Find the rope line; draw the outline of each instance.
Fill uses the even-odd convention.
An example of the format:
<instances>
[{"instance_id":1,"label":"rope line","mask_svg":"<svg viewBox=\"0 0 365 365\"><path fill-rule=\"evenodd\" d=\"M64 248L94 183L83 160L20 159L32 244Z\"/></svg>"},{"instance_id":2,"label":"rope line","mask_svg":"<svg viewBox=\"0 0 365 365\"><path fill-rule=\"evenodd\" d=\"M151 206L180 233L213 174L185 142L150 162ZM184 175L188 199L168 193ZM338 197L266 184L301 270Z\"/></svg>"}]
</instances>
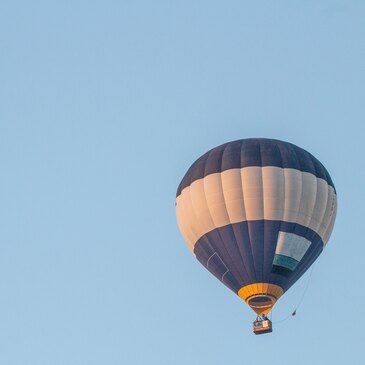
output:
<instances>
[{"instance_id":1,"label":"rope line","mask_svg":"<svg viewBox=\"0 0 365 365\"><path fill-rule=\"evenodd\" d=\"M292 313L284 318L274 322L272 323L275 324L281 323L286 321L290 318L296 315L297 310L300 308L308 290L309 286L312 276L314 268L314 265L312 265L308 279L306 286L301 297ZM271 311L271 321L272 319L272 312L274 311Z\"/></svg>"}]
</instances>

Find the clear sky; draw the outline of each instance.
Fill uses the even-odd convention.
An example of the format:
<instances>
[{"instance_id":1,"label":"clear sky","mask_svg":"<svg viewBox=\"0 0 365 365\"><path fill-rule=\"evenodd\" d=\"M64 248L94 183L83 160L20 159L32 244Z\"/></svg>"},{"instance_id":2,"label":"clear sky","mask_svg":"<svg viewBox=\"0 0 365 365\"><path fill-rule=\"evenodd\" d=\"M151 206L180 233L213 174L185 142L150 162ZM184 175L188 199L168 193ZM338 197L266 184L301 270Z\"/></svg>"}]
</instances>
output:
<instances>
[{"instance_id":1,"label":"clear sky","mask_svg":"<svg viewBox=\"0 0 365 365\"><path fill-rule=\"evenodd\" d=\"M363 364L364 320L361 314L365 297L363 288L365 248L363 230L364 221L365 51L365 1L158 1L36 1L2 1L0 8L0 364L8 365L172 364L176 365L269 364ZM175 195L177 186L190 164L208 149L228 141L248 137L270 137L292 142L310 151L328 168L338 191L338 215L332 238L314 268L309 288L296 317L274 324L289 315L303 294L309 275L304 276L277 304L273 312L274 333L257 337L250 332L255 313L193 258L178 229L175 216Z\"/></svg>"}]
</instances>

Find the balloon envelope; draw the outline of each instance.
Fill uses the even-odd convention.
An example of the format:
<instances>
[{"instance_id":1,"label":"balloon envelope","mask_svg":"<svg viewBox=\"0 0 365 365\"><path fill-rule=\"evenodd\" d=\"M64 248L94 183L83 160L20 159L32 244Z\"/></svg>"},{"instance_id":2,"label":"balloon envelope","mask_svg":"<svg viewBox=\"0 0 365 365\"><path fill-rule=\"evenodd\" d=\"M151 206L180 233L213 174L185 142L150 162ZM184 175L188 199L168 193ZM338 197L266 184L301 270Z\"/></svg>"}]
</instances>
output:
<instances>
[{"instance_id":1,"label":"balloon envelope","mask_svg":"<svg viewBox=\"0 0 365 365\"><path fill-rule=\"evenodd\" d=\"M245 139L227 143L212 149L197 160L186 173L177 190L176 203L176 212L179 228L190 249L199 261L224 284L237 294L259 315L268 313L282 294L301 277L321 253L331 234L335 220L337 203L335 187L329 174L322 164L307 151L287 142L269 139Z\"/></svg>"}]
</instances>

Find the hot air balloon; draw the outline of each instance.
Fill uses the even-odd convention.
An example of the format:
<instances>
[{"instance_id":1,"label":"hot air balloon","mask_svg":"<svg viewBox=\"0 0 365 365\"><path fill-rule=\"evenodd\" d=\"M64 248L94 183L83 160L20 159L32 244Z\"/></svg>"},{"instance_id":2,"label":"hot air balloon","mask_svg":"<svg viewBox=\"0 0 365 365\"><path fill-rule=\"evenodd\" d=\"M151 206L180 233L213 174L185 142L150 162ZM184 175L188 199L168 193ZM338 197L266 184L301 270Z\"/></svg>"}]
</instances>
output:
<instances>
[{"instance_id":1,"label":"hot air balloon","mask_svg":"<svg viewBox=\"0 0 365 365\"><path fill-rule=\"evenodd\" d=\"M239 140L227 143L212 149L195 161L183 178L177 190L176 199L176 212L178 225L189 248L200 263L225 285L245 301L258 314L254 326L254 334L271 332L273 326L266 316L281 296L300 278L319 256L329 239L334 225L337 205L336 191L330 175L322 164L308 152L296 145L278 140L259 138Z\"/></svg>"}]
</instances>

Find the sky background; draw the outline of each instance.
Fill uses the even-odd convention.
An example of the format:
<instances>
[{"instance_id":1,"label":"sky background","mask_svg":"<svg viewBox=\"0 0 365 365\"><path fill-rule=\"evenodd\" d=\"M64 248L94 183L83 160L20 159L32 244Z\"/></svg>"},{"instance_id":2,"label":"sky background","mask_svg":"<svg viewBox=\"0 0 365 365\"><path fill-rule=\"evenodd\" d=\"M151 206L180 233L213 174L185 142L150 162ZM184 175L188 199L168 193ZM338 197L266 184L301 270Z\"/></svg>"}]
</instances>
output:
<instances>
[{"instance_id":1,"label":"sky background","mask_svg":"<svg viewBox=\"0 0 365 365\"><path fill-rule=\"evenodd\" d=\"M364 221L365 49L365 1L159 1L16 1L0 1L0 364L13 365L171 364L176 365L269 364L363 364L364 320L361 314L365 297L363 288L365 248L363 230ZM192 162L209 149L228 141L247 137L270 137L292 142L312 152L329 170L338 191L338 212L336 225L328 246L315 265L309 287L296 317L274 324L289 315L300 300L308 281L308 273L280 299L273 312L274 333L255 337L251 330L254 312L199 264L189 251L177 227L175 215L175 195L178 184Z\"/></svg>"}]
</instances>

